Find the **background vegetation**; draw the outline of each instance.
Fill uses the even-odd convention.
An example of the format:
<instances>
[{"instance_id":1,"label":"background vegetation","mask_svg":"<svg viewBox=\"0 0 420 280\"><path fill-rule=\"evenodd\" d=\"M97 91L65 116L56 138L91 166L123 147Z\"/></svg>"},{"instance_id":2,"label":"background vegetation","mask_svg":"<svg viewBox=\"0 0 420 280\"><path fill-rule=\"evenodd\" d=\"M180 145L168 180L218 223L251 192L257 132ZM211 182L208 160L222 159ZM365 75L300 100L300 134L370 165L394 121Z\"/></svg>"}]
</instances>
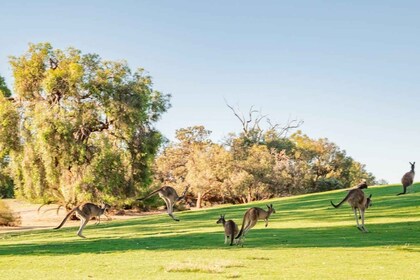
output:
<instances>
[{"instance_id":1,"label":"background vegetation","mask_svg":"<svg viewBox=\"0 0 420 280\"><path fill-rule=\"evenodd\" d=\"M373 194L373 205L366 213L366 226L371 233L361 233L356 227L352 211L347 204L336 210L329 203L329 199L338 202L347 194L342 190L276 199L242 205L215 207L203 210L176 213L182 221L174 222L166 214L141 217L132 220L103 222L97 227L93 222L83 231L88 238L83 240L76 236L77 227L64 228L58 231L44 230L0 235L0 267L3 279L142 279L310 279L420 279L419 272L420 241L418 235L420 228L418 205L420 183L410 188L410 193L404 196L395 196L403 188L399 185L368 188L365 193ZM268 203L273 203L277 213L270 217L267 229L261 221L250 231L243 248L224 245L223 228L215 223L221 213L240 224L246 208L254 206L264 207Z\"/></svg>"},{"instance_id":2,"label":"background vegetation","mask_svg":"<svg viewBox=\"0 0 420 280\"><path fill-rule=\"evenodd\" d=\"M2 159L8 166L15 188L16 195L27 199L47 202L51 201L62 204L69 208L83 201L93 201L106 200L112 202L134 196L151 182L150 166L163 138L153 125L169 107L169 96L153 90L151 78L142 69L132 72L125 61L105 61L95 54L82 54L79 50L72 48L66 50L54 49L49 43L28 46L29 50L20 57L11 57L10 61L14 77L14 98L7 98L7 94L1 97L0 117L3 121L0 133Z\"/></svg>"},{"instance_id":3,"label":"background vegetation","mask_svg":"<svg viewBox=\"0 0 420 280\"><path fill-rule=\"evenodd\" d=\"M312 139L299 130L302 121L292 120L283 125L271 122L266 116L251 108L246 116L227 104L243 127L240 133L231 133L221 144L210 140L211 132L201 125L178 129L175 142L165 141L154 125L170 107L169 96L153 89L151 77L141 68L133 72L125 61L107 61L94 54L85 54L74 48L63 50L55 49L48 43L30 44L28 51L20 56L10 58L14 79L13 94L0 78L0 193L2 197L16 196L38 202L61 204L68 209L84 201L98 202L103 201L122 207L131 207L136 197L165 184L173 185L179 192L189 186L188 204L194 206L247 202L276 197L351 187L364 178L372 185L376 179L367 171L364 165L354 160L335 144L326 139Z\"/></svg>"},{"instance_id":4,"label":"background vegetation","mask_svg":"<svg viewBox=\"0 0 420 280\"><path fill-rule=\"evenodd\" d=\"M21 222L20 219L20 217L11 210L4 202L0 200L0 226L19 226Z\"/></svg>"}]
</instances>

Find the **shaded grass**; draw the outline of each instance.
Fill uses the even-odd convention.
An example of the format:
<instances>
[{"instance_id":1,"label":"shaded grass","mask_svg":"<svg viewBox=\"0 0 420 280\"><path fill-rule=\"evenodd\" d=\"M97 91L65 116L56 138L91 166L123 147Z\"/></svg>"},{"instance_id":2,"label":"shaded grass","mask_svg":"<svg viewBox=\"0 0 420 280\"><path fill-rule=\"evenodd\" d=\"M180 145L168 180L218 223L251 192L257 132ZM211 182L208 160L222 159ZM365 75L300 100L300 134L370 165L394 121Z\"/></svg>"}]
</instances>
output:
<instances>
[{"instance_id":1,"label":"shaded grass","mask_svg":"<svg viewBox=\"0 0 420 280\"><path fill-rule=\"evenodd\" d=\"M187 211L177 213L182 222L173 222L166 214L138 218L126 221L114 221L95 226L90 224L84 232L88 239L81 239L76 236L77 227L65 228L57 231L44 230L0 235L0 268L5 279L24 278L59 279L138 279L140 274L146 279L223 279L231 278L252 279L347 279L351 278L376 279L413 279L420 276L412 272L420 268L416 261L420 254L420 184L415 184L407 195L396 197L402 187L398 185L368 188L365 192L373 195L373 207L368 209L366 216L366 226L371 233L363 234L357 230L351 209L347 204L336 210L330 206L329 201L339 202L346 194L344 190L278 199L245 205L216 207L199 211ZM224 245L223 228L215 223L220 214L226 214L226 218L241 223L243 213L251 206L265 207L266 203L273 203L277 213L271 217L267 229L261 221L249 232L243 248Z\"/></svg>"}]
</instances>

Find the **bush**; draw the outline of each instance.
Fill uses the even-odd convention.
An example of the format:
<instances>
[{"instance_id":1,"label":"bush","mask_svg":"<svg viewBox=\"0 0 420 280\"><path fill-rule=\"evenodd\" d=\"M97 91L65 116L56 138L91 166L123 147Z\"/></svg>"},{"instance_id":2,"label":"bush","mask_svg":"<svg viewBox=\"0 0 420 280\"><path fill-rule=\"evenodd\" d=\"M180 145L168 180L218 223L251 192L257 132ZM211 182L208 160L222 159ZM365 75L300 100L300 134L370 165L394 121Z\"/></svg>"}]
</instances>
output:
<instances>
[{"instance_id":1,"label":"bush","mask_svg":"<svg viewBox=\"0 0 420 280\"><path fill-rule=\"evenodd\" d=\"M0 200L0 226L17 226L21 224L21 221L19 216L13 213L10 209L4 202Z\"/></svg>"},{"instance_id":2,"label":"bush","mask_svg":"<svg viewBox=\"0 0 420 280\"><path fill-rule=\"evenodd\" d=\"M2 178L2 174L0 174L0 198L14 198L14 187L12 179L8 177L4 176L4 178Z\"/></svg>"},{"instance_id":3,"label":"bush","mask_svg":"<svg viewBox=\"0 0 420 280\"><path fill-rule=\"evenodd\" d=\"M319 179L316 183L316 188L317 186L316 192L320 192L332 190L340 189L344 187L342 183L338 180L334 178L321 178L323 179Z\"/></svg>"}]
</instances>

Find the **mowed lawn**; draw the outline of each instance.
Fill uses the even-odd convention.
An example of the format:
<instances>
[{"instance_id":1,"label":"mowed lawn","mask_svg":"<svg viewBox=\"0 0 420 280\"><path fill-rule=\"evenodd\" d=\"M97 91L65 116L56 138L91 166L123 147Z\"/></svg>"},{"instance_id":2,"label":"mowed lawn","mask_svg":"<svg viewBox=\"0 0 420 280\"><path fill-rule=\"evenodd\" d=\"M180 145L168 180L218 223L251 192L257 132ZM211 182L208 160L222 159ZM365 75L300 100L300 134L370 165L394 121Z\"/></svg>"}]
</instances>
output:
<instances>
[{"instance_id":1,"label":"mowed lawn","mask_svg":"<svg viewBox=\"0 0 420 280\"><path fill-rule=\"evenodd\" d=\"M0 235L0 279L234 279L420 279L420 184L410 187L408 195L396 196L403 188L399 185L380 187L371 187L364 192L373 195L373 206L366 213L366 226L371 233L361 233L356 227L352 211L347 203L337 210L331 206L329 201L339 202L346 194L344 190L277 199L245 205L217 207L198 211L176 212L181 222L175 222L165 214L142 217L126 221L106 221L97 226L92 222L85 228L84 235L88 238L82 239L76 236L77 227L64 228L58 231L44 230ZM259 222L248 234L244 247L224 245L223 227L215 224L219 216L223 214L241 224L243 214L247 208L255 206L265 207L266 203L272 203L277 211L270 219L268 228L264 228L264 221Z\"/></svg>"}]
</instances>

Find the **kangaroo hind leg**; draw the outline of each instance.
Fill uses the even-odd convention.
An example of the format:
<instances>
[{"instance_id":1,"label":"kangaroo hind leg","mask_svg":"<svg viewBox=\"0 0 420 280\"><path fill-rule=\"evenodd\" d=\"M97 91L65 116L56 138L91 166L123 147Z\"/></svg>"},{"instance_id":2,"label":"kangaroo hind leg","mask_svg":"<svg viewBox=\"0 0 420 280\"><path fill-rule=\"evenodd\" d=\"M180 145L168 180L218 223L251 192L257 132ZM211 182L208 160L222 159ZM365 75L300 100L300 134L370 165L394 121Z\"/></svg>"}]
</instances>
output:
<instances>
[{"instance_id":1,"label":"kangaroo hind leg","mask_svg":"<svg viewBox=\"0 0 420 280\"><path fill-rule=\"evenodd\" d=\"M167 212L170 217L174 220L177 221L181 221L173 215L173 204L168 198L164 198L165 203L167 208Z\"/></svg>"},{"instance_id":2,"label":"kangaroo hind leg","mask_svg":"<svg viewBox=\"0 0 420 280\"><path fill-rule=\"evenodd\" d=\"M353 208L355 218L357 226L358 229L362 231L363 231L360 226L359 223L358 215L357 210L357 208Z\"/></svg>"},{"instance_id":3,"label":"kangaroo hind leg","mask_svg":"<svg viewBox=\"0 0 420 280\"><path fill-rule=\"evenodd\" d=\"M365 227L364 222L365 214L364 216L365 212L364 210L359 211L361 212L362 222L362 228L364 232L369 232Z\"/></svg>"},{"instance_id":4,"label":"kangaroo hind leg","mask_svg":"<svg viewBox=\"0 0 420 280\"><path fill-rule=\"evenodd\" d=\"M88 222L90 220L83 218L81 218L81 224L79 229L77 233L78 236L82 238L86 238L87 237L83 236L82 232L84 228Z\"/></svg>"}]
</instances>

